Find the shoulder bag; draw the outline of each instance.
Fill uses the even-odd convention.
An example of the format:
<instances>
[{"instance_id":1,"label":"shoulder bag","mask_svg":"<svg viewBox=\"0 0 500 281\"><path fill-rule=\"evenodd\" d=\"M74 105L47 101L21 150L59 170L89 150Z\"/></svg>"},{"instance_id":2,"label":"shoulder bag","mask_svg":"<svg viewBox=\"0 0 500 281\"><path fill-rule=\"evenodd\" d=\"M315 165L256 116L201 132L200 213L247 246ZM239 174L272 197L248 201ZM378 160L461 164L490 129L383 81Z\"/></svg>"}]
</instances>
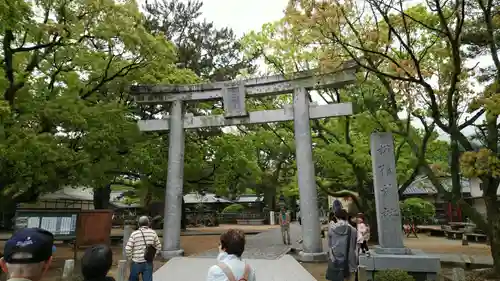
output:
<instances>
[{"instance_id":1,"label":"shoulder bag","mask_svg":"<svg viewBox=\"0 0 500 281\"><path fill-rule=\"evenodd\" d=\"M140 228L139 231L141 232L145 245L144 259L149 263L152 263L156 255L156 253L157 249L152 245L148 245L145 239L145 237L143 232Z\"/></svg>"}]
</instances>

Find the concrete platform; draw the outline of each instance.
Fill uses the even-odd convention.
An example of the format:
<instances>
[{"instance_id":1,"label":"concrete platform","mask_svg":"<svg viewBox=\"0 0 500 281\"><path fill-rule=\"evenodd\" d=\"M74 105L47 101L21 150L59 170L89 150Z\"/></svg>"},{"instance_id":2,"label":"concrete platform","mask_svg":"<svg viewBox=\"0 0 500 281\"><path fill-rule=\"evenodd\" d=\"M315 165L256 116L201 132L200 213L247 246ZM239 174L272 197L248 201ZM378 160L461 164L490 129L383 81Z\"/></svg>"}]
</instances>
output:
<instances>
[{"instance_id":1,"label":"concrete platform","mask_svg":"<svg viewBox=\"0 0 500 281\"><path fill-rule=\"evenodd\" d=\"M286 255L276 260L252 259L245 259L254 269L256 273L256 279L259 281L288 281L292 280L309 281L317 281L314 277L301 266L291 255ZM153 274L153 281L184 280L206 280L207 273L209 268L216 263L216 259L179 257L170 260Z\"/></svg>"},{"instance_id":2,"label":"concrete platform","mask_svg":"<svg viewBox=\"0 0 500 281\"><path fill-rule=\"evenodd\" d=\"M416 281L434 281L438 280L438 274L440 271L441 266L439 257L428 255L420 250L411 250L411 254L398 254L378 253L375 251L370 251L370 256L364 255L360 255L359 260L359 264L366 267L368 274L368 280L372 280L373 272L390 269L399 269L404 270L413 275Z\"/></svg>"}]
</instances>

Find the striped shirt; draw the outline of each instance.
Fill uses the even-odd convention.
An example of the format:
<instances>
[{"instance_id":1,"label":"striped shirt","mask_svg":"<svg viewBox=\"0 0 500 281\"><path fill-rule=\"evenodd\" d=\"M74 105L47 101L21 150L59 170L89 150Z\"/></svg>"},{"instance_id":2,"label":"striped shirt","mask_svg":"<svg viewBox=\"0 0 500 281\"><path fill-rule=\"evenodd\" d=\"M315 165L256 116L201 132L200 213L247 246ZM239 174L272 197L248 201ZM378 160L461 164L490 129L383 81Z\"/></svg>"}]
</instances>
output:
<instances>
[{"instance_id":1,"label":"striped shirt","mask_svg":"<svg viewBox=\"0 0 500 281\"><path fill-rule=\"evenodd\" d=\"M161 249L161 244L157 234L154 230L147 227L140 227L140 229L133 232L130 237L126 245L125 249L127 257L133 261L133 262L140 263L146 262L144 258L145 253L146 249L146 245L153 245L157 250L157 254Z\"/></svg>"}]
</instances>

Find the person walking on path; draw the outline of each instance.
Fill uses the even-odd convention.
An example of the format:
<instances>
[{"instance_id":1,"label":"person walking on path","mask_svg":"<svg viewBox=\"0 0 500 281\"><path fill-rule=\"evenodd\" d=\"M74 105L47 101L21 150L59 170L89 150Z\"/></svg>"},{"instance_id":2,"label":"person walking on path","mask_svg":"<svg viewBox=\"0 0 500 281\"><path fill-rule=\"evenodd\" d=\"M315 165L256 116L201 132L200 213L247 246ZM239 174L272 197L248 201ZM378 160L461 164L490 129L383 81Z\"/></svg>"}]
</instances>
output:
<instances>
[{"instance_id":1,"label":"person walking on path","mask_svg":"<svg viewBox=\"0 0 500 281\"><path fill-rule=\"evenodd\" d=\"M241 257L244 251L246 241L244 231L234 229L230 229L220 235L219 253L217 260L217 264L209 268L206 281L256 281L255 272Z\"/></svg>"},{"instance_id":2,"label":"person walking on path","mask_svg":"<svg viewBox=\"0 0 500 281\"><path fill-rule=\"evenodd\" d=\"M369 241L370 237L370 229L368 225L366 224L364 214L360 212L357 216L357 239L358 247L361 251L363 253L367 253L369 250L367 243Z\"/></svg>"},{"instance_id":3,"label":"person walking on path","mask_svg":"<svg viewBox=\"0 0 500 281\"><path fill-rule=\"evenodd\" d=\"M357 230L349 224L347 212L343 209L336 211L335 216L338 220L338 221L330 226L328 234L329 256L329 261L325 278L331 281L354 281L356 277L357 261L356 245L357 243Z\"/></svg>"},{"instance_id":4,"label":"person walking on path","mask_svg":"<svg viewBox=\"0 0 500 281\"><path fill-rule=\"evenodd\" d=\"M282 207L280 214L279 221L281 227L281 231L283 240L284 245L291 245L290 230L290 216L285 207Z\"/></svg>"},{"instance_id":5,"label":"person walking on path","mask_svg":"<svg viewBox=\"0 0 500 281\"><path fill-rule=\"evenodd\" d=\"M109 246L105 245L95 245L86 250L82 258L81 263L81 270L84 280L85 281L115 281L114 277L107 276L108 273L112 265L113 260L112 258L113 254Z\"/></svg>"},{"instance_id":6,"label":"person walking on path","mask_svg":"<svg viewBox=\"0 0 500 281\"><path fill-rule=\"evenodd\" d=\"M127 257L132 261L130 270L129 281L139 281L139 275L142 275L142 281L152 281L153 267L153 261L155 256L161 249L161 243L155 231L149 227L150 224L148 216L143 216L139 218L139 229L132 233L126 245L125 250Z\"/></svg>"},{"instance_id":7,"label":"person walking on path","mask_svg":"<svg viewBox=\"0 0 500 281\"><path fill-rule=\"evenodd\" d=\"M40 281L48 270L52 261L54 238L52 233L39 228L25 228L14 233L10 239L6 243L4 247L4 255L0 260L0 266L3 271L8 273L10 277L9 281Z\"/></svg>"}]
</instances>

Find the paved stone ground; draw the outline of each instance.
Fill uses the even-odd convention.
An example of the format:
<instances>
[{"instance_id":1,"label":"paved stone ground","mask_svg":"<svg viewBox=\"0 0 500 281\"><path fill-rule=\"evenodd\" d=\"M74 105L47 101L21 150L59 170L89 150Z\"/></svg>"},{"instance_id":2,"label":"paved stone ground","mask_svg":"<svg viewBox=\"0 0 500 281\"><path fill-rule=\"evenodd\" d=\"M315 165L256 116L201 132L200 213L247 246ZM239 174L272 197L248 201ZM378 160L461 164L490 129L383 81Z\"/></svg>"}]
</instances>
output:
<instances>
[{"instance_id":1,"label":"paved stone ground","mask_svg":"<svg viewBox=\"0 0 500 281\"><path fill-rule=\"evenodd\" d=\"M489 254L489 249L488 245L471 243L467 246L462 246L460 240L451 240L439 237L429 237L421 234L419 239L413 238L405 239L405 245L411 248L420 249L432 256L439 256L442 262L453 263L483 265L489 265L493 264L492 258ZM301 225L292 222L291 227L291 235L292 245L290 246L283 244L279 228L266 231L256 235L247 237L247 245L243 257L251 259L266 259L270 260L277 259L281 257L292 249L300 251L302 246L299 242L301 238ZM198 257L215 258L219 252L216 248L211 250L194 256ZM323 248L327 249L327 240L323 238Z\"/></svg>"},{"instance_id":2,"label":"paved stone ground","mask_svg":"<svg viewBox=\"0 0 500 281\"><path fill-rule=\"evenodd\" d=\"M293 243L291 246L282 244L281 230L278 228L270 230L251 236L247 236L247 240L244 253L242 258L249 259L264 259L271 260L278 259L290 251L293 246L294 248L297 244L296 242L301 231L300 227L296 224L291 224L291 239ZM213 249L200 254L194 255L194 257L207 258L215 258L219 254L218 249Z\"/></svg>"},{"instance_id":3,"label":"paved stone ground","mask_svg":"<svg viewBox=\"0 0 500 281\"><path fill-rule=\"evenodd\" d=\"M405 238L405 245L410 248L423 250L425 252L430 256L438 256L442 262L446 263L463 264L468 264L482 266L488 266L493 265L493 260L490 254L490 247L484 244L469 243L469 246L462 246L461 240L452 240L441 237L430 237L421 233L418 238ZM301 229L298 224L291 228L292 236L295 237L300 237ZM296 239L292 238L295 243L291 244L295 251L300 251L302 247L301 244L297 243ZM323 239L323 248L328 249L327 239Z\"/></svg>"},{"instance_id":4,"label":"paved stone ground","mask_svg":"<svg viewBox=\"0 0 500 281\"><path fill-rule=\"evenodd\" d=\"M293 280L304 281L318 281L291 256L286 255L278 259L273 260L257 259L244 259L255 270L256 280L263 281L289 281ZM214 260L203 258L196 258L190 257L188 258L176 258L172 259L167 263L156 271L153 276L153 280L158 281L181 280L205 280L209 268L214 265Z\"/></svg>"}]
</instances>

